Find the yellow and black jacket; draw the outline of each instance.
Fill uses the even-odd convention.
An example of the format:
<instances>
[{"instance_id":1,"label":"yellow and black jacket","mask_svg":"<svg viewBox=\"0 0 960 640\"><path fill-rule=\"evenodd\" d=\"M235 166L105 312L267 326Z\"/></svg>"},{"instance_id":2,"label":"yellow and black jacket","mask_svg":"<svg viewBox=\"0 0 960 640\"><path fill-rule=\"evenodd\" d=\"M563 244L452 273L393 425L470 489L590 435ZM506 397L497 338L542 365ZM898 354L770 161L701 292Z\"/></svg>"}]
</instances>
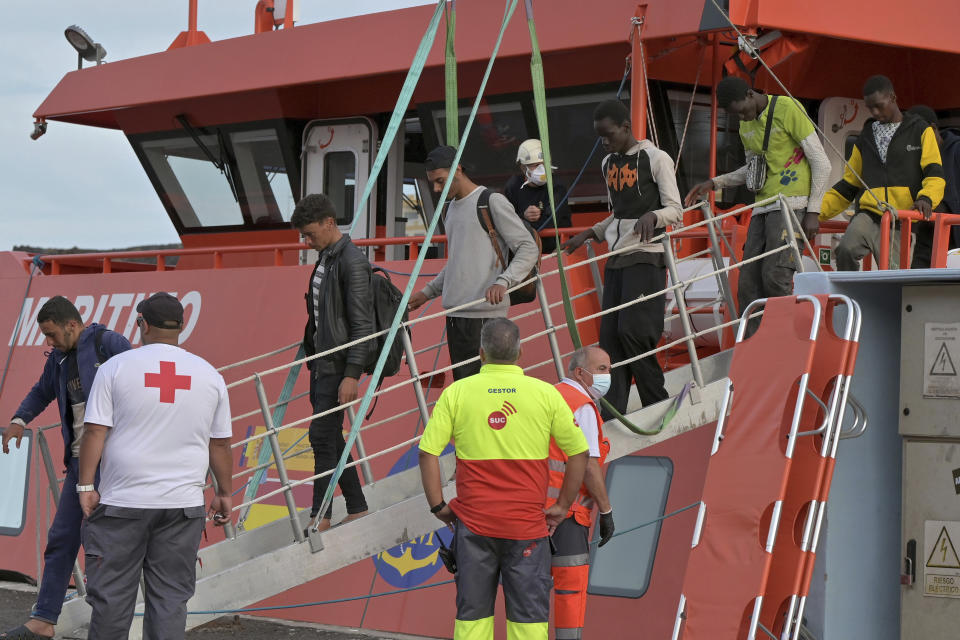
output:
<instances>
[{"instance_id":1,"label":"yellow and black jacket","mask_svg":"<svg viewBox=\"0 0 960 640\"><path fill-rule=\"evenodd\" d=\"M867 120L853 149L841 179L824 196L820 219L825 220L840 214L853 199L857 198L856 210L872 213L878 221L883 212L881 203L888 203L897 210L910 210L918 197L929 200L932 208L936 208L943 198L945 183L941 157L933 129L922 118L904 112L903 120L891 139L885 163L881 161L873 132L874 119ZM870 189L866 191L854 171L861 176Z\"/></svg>"}]
</instances>

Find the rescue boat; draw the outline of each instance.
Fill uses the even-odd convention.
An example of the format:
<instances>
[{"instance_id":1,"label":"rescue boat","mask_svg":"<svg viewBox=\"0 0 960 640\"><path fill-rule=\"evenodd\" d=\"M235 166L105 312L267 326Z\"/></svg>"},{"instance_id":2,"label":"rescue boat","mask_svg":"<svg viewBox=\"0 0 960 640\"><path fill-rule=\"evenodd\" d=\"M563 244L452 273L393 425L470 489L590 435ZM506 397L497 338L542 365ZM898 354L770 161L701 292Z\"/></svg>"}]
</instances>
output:
<instances>
[{"instance_id":1,"label":"rescue boat","mask_svg":"<svg viewBox=\"0 0 960 640\"><path fill-rule=\"evenodd\" d=\"M212 43L197 26L197 0L189 0L189 26L164 52L104 64L91 40L89 67L67 73L35 112L35 136L55 136L61 123L122 130L181 239L183 249L55 255L0 252L0 335L8 336L0 415L11 415L42 369L45 347L34 320L39 307L54 294L73 300L87 323L97 321L139 343L135 306L152 291L173 291L187 308L181 344L220 367L231 388L239 526L226 534L209 528L198 562L198 585L188 622L191 627L231 612L433 637L452 637L455 591L437 553L449 533L428 514L419 486L415 447L431 404L449 379L442 310L433 304L411 319L405 366L382 382L371 413L347 420L373 514L321 534L303 535L314 467L305 436L311 412L296 355L305 318L301 302L313 260L288 222L297 198L320 190L339 203L341 225L402 290L414 276L420 287L443 266L443 236L431 234L436 202L422 170L426 151L446 141L452 115L465 138L463 165L476 183L499 188L514 170L517 145L538 133L530 60L534 50L522 13L535 25L543 66L555 179L570 185L574 227L556 232L563 239L608 214L592 126L592 108L603 99L629 96L636 136L649 137L676 159L680 191L743 163L736 124L717 108L711 90L726 72L742 74L764 91L795 94L818 122L838 180L845 150L867 118L859 87L874 72L892 77L902 108L921 102L939 111L942 125L960 124L960 86L948 77L960 60L952 28L960 11L950 0L917 0L903 20L901 6L757 0L608 0L592 6L573 0L521 4L511 21L488 3L466 0L298 26L294 0L257 2L254 34ZM813 246L787 246L805 258L794 296L738 311L733 303L750 207L746 193L724 193L685 213L684 225L663 238L672 258L666 334L657 355L667 372L670 401L644 408L634 397L625 421L604 426L613 443L606 479L621 534L592 556L586 638L950 638L960 618L960 481L956 334L960 273L947 267L947 236L960 217L936 213L934 270L892 271L867 263L863 273L833 273L830 252L843 223L825 225ZM544 256L538 300L512 309L527 339L522 363L528 374L555 381L574 345L573 324L585 344L596 342L605 247L586 246L561 265L570 289L566 313L556 256ZM2 510L3 572L38 581L62 452L52 407L32 424L27 446L3 472L19 491ZM423 34L445 11L456 39L426 42L422 73L406 107L396 109ZM82 557L58 634L84 625ZM902 232L908 253L911 212L890 212L888 235ZM744 339L740 314L763 313L760 332ZM445 79L455 42L456 101ZM488 80L483 80L501 25L503 38ZM334 521L343 516L342 500L334 500Z\"/></svg>"}]
</instances>

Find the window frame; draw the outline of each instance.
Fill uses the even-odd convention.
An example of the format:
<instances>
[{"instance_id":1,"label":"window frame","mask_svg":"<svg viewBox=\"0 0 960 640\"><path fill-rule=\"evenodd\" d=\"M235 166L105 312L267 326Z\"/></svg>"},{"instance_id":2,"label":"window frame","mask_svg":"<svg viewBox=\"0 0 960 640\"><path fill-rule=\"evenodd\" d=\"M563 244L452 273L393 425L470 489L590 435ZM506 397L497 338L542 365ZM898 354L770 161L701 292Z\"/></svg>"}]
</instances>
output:
<instances>
[{"instance_id":1,"label":"window frame","mask_svg":"<svg viewBox=\"0 0 960 640\"><path fill-rule=\"evenodd\" d=\"M244 184L234 151L232 134L268 129L274 130L287 171L286 175L295 201L301 198L300 140L307 120L281 118L265 120L194 127L199 136L221 135L224 143L226 158L236 187L238 204L243 222L239 224L201 226L193 227L184 225L166 187L153 167L142 145L146 142L153 142L173 138L189 137L189 133L181 128L137 134L126 136L176 230L179 235L257 230L290 229L290 222L253 223L247 189ZM255 184L251 189L260 189L260 184Z\"/></svg>"},{"instance_id":2,"label":"window frame","mask_svg":"<svg viewBox=\"0 0 960 640\"><path fill-rule=\"evenodd\" d=\"M659 520L655 525L655 529L649 555L648 569L642 589L638 589L604 586L593 586L593 579L597 565L594 560L599 548L595 545L590 545L590 573L587 592L591 594L636 599L642 598L649 590L656 564L656 558L663 524L663 520ZM605 482L608 492L611 493L611 481L615 476L617 468L629 465L646 464L656 463L667 470L657 517L662 517L665 513L674 476L675 468L673 460L666 456L652 456L632 455L623 457L613 461L607 466ZM630 506L619 504L618 508L622 511Z\"/></svg>"}]
</instances>

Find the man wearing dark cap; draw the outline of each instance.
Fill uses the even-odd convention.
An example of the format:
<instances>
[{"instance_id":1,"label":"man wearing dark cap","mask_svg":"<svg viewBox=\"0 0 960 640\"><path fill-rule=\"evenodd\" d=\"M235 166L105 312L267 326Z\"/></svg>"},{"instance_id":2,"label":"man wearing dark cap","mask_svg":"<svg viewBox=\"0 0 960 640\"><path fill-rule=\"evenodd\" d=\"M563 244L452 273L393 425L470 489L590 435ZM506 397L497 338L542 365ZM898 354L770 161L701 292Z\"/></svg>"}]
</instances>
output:
<instances>
[{"instance_id":1,"label":"man wearing dark cap","mask_svg":"<svg viewBox=\"0 0 960 640\"><path fill-rule=\"evenodd\" d=\"M451 365L474 359L453 369L455 381L479 372L481 365L478 359L481 328L488 318L506 317L510 303L507 290L527 279L539 256L539 248L506 197L475 184L466 175L460 165L453 167L456 151L452 146L440 146L429 152L425 164L428 178L435 193L439 194L448 180L452 182L448 193L451 198L444 219L447 241L447 262L441 273L410 299L409 309L416 309L430 299L441 295L444 309L452 309L482 299L480 303L452 312L446 318L446 336ZM499 252L495 251L492 238L481 225L478 216L478 207L485 207L496 233ZM507 264L501 264L500 255L505 260L512 254Z\"/></svg>"},{"instance_id":2,"label":"man wearing dark cap","mask_svg":"<svg viewBox=\"0 0 960 640\"><path fill-rule=\"evenodd\" d=\"M15 413L2 438L3 453L8 453L11 440L19 448L26 424L35 418L56 398L58 404L64 448L65 478L55 516L48 532L43 574L36 602L29 621L17 628L9 630L4 637L19 638L53 637L80 545L80 529L83 516L76 493L79 449L83 433L85 405L98 367L111 357L132 348L126 338L95 322L85 329L80 313L72 303L62 296L54 296L42 305L37 315L37 322L46 344L50 348L42 374Z\"/></svg>"},{"instance_id":3,"label":"man wearing dark cap","mask_svg":"<svg viewBox=\"0 0 960 640\"><path fill-rule=\"evenodd\" d=\"M174 639L185 637L186 603L194 593L196 558L205 519L203 488L208 468L212 471L219 489L210 506L215 526L230 522L232 473L230 408L224 379L209 363L177 346L183 326L183 306L173 295L159 292L137 305L138 321L144 346L110 359L97 372L87 403L85 433L80 451L78 495L85 519L82 532L86 558L88 602L93 608L88 637L103 640L126 640L132 620L141 570L145 581L144 637ZM99 492L92 484L98 462L102 468Z\"/></svg>"}]
</instances>

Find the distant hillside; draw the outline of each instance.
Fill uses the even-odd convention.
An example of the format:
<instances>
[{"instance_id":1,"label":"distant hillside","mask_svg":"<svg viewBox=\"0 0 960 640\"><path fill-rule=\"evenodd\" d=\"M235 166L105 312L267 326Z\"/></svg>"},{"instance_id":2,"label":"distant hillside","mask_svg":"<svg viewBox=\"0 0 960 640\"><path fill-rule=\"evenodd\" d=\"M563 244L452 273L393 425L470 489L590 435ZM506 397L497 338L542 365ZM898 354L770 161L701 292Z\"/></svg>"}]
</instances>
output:
<instances>
[{"instance_id":1,"label":"distant hillside","mask_svg":"<svg viewBox=\"0 0 960 640\"><path fill-rule=\"evenodd\" d=\"M40 255L62 255L92 253L113 252L151 251L182 248L182 243L146 245L123 248L109 249L88 249L76 247L68 248L52 248L23 245L15 245L12 250L25 252ZM140 262L156 264L155 259L143 258L129 258L129 262ZM177 264L179 256L171 256L166 258L166 264L171 267Z\"/></svg>"},{"instance_id":2,"label":"distant hillside","mask_svg":"<svg viewBox=\"0 0 960 640\"><path fill-rule=\"evenodd\" d=\"M69 248L55 248L39 247L24 245L14 245L12 251L21 251L35 254L46 255L78 254L85 253L114 252L143 251L148 251L183 248L179 242L174 244L150 245L135 246L126 248L106 249L91 249L75 247Z\"/></svg>"}]
</instances>

